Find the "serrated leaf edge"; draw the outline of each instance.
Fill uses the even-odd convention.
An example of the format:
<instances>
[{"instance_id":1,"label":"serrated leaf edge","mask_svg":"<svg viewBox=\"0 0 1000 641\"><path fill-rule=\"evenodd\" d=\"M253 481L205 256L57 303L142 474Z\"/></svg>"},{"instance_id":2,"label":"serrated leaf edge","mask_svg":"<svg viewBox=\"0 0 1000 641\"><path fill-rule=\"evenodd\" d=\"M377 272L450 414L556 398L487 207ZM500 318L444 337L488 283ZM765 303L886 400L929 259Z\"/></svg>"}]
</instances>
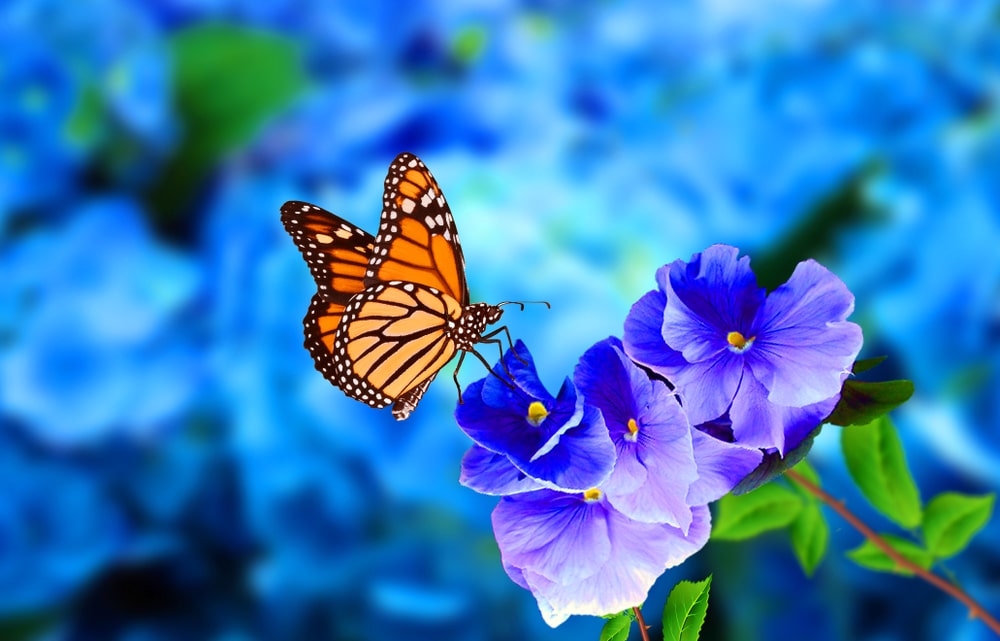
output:
<instances>
[{"instance_id":1,"label":"serrated leaf edge","mask_svg":"<svg viewBox=\"0 0 1000 641\"><path fill-rule=\"evenodd\" d=\"M666 621L663 625L663 631L664 641L680 641L689 628L690 622L693 618L692 613L697 608L701 609L701 605L705 604L703 610L695 639L700 635L700 629L704 622L704 618L707 613L708 599L713 575L709 575L705 580L697 582L687 580L678 582L672 589L664 606L665 611L671 604L671 599L675 598L675 593L680 586L690 586L698 589L697 595L683 611L684 615L678 624L678 637L667 639ZM682 598L677 595L677 599Z\"/></svg>"}]
</instances>

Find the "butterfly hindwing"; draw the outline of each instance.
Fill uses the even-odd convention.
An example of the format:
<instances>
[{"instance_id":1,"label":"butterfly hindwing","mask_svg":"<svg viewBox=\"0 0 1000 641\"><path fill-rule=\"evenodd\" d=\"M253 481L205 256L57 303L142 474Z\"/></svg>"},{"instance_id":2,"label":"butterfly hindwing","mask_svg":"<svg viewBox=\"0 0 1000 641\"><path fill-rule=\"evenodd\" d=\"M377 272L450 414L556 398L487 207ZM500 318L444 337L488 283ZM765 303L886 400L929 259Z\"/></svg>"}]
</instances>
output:
<instances>
[{"instance_id":1,"label":"butterfly hindwing","mask_svg":"<svg viewBox=\"0 0 1000 641\"><path fill-rule=\"evenodd\" d=\"M450 333L463 310L455 299L437 289L408 282L392 281L366 289L353 299L346 309L332 350L336 356L336 382L348 395L376 407L382 407L401 398L415 406L423 390L414 394L414 390L421 388L450 360L458 349Z\"/></svg>"},{"instance_id":2,"label":"butterfly hindwing","mask_svg":"<svg viewBox=\"0 0 1000 641\"><path fill-rule=\"evenodd\" d=\"M346 306L347 301L364 288L364 278L374 250L375 239L368 233L318 206L299 201L288 201L281 207L281 221L305 259L316 282L319 294L329 300L339 302Z\"/></svg>"},{"instance_id":3,"label":"butterfly hindwing","mask_svg":"<svg viewBox=\"0 0 1000 641\"><path fill-rule=\"evenodd\" d=\"M390 166L385 182L382 213L379 230L365 280L366 288L378 283L398 280L433 287L447 294L464 306L469 303L464 258L452 214L437 182L421 160L412 154L404 152L397 157Z\"/></svg>"}]
</instances>

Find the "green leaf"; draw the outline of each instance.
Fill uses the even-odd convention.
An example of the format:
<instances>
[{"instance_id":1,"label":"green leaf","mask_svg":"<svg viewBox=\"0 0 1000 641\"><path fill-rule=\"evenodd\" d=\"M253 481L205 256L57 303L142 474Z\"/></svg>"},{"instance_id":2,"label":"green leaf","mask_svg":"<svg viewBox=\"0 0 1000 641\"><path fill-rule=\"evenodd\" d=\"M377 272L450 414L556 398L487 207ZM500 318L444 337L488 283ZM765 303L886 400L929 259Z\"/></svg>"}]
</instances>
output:
<instances>
[{"instance_id":1,"label":"green leaf","mask_svg":"<svg viewBox=\"0 0 1000 641\"><path fill-rule=\"evenodd\" d=\"M58 615L53 613L24 613L26 614L8 615L0 622L0 638L4 641L31 641L44 637L56 627L60 619Z\"/></svg>"},{"instance_id":2,"label":"green leaf","mask_svg":"<svg viewBox=\"0 0 1000 641\"><path fill-rule=\"evenodd\" d=\"M682 581L675 585L670 594L665 605L662 618L663 626L663 641L697 641L707 613L709 595L712 575L700 582Z\"/></svg>"},{"instance_id":3,"label":"green leaf","mask_svg":"<svg viewBox=\"0 0 1000 641\"><path fill-rule=\"evenodd\" d=\"M898 407L912 396L914 389L912 381L906 380L899 380L879 382L869 382L848 378L843 385L840 399L831 414L827 417L826 422L842 426L866 424Z\"/></svg>"},{"instance_id":4,"label":"green leaf","mask_svg":"<svg viewBox=\"0 0 1000 641\"><path fill-rule=\"evenodd\" d=\"M464 27L458 31L453 42L452 48L454 57L461 62L467 64L473 62L480 56L484 49L487 41L488 33L486 27L482 25L470 25Z\"/></svg>"},{"instance_id":5,"label":"green leaf","mask_svg":"<svg viewBox=\"0 0 1000 641\"><path fill-rule=\"evenodd\" d=\"M863 567L878 571L894 573L909 576L913 575L912 571L901 567L884 552L868 539L861 546L847 552L847 556ZM934 560L932 554L915 543L903 538L889 534L881 534L881 538L903 557L924 569L929 569L932 565Z\"/></svg>"},{"instance_id":6,"label":"green leaf","mask_svg":"<svg viewBox=\"0 0 1000 641\"><path fill-rule=\"evenodd\" d=\"M852 371L855 375L872 369L887 359L887 356L881 356L859 360L855 362L852 368Z\"/></svg>"},{"instance_id":7,"label":"green leaf","mask_svg":"<svg viewBox=\"0 0 1000 641\"><path fill-rule=\"evenodd\" d=\"M825 554L829 538L829 529L818 502L808 502L799 515L791 524L789 529L794 552L807 576L811 576Z\"/></svg>"},{"instance_id":8,"label":"green leaf","mask_svg":"<svg viewBox=\"0 0 1000 641\"><path fill-rule=\"evenodd\" d=\"M996 495L972 496L955 493L943 493L933 498L928 504L925 511L922 525L925 541L930 552L937 558L945 558L955 555L966 547L972 538L990 519Z\"/></svg>"},{"instance_id":9,"label":"green leaf","mask_svg":"<svg viewBox=\"0 0 1000 641\"><path fill-rule=\"evenodd\" d=\"M906 529L914 528L920 524L922 516L919 493L908 468L899 438L891 421L886 415L867 425L843 427L841 441L847 467L852 477L870 503L883 514Z\"/></svg>"},{"instance_id":10,"label":"green leaf","mask_svg":"<svg viewBox=\"0 0 1000 641\"><path fill-rule=\"evenodd\" d=\"M785 527L797 517L803 506L803 500L794 492L786 487L771 483L744 495L727 495L717 502L717 514L711 536L713 540L739 541L754 537L764 532Z\"/></svg>"},{"instance_id":11,"label":"green leaf","mask_svg":"<svg viewBox=\"0 0 1000 641\"><path fill-rule=\"evenodd\" d=\"M268 118L290 103L305 85L305 77L297 46L291 39L240 26L223 24L201 24L175 33L170 42L173 58L176 108L181 118L184 139L150 194L151 203L161 217L175 217L193 196L201 181L224 154L247 142Z\"/></svg>"},{"instance_id":12,"label":"green leaf","mask_svg":"<svg viewBox=\"0 0 1000 641\"><path fill-rule=\"evenodd\" d=\"M627 613L623 612L613 616L607 620L602 629L599 637L600 641L627 641L633 618Z\"/></svg>"}]
</instances>

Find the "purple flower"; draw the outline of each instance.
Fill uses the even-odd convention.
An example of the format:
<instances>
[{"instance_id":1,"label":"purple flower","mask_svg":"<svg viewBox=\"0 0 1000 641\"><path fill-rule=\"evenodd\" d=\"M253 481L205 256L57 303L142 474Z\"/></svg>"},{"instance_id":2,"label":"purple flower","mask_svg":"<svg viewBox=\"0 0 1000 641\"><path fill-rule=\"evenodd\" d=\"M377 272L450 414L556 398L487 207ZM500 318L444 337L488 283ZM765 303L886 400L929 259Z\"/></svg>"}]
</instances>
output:
<instances>
[{"instance_id":1,"label":"purple flower","mask_svg":"<svg viewBox=\"0 0 1000 641\"><path fill-rule=\"evenodd\" d=\"M603 483L577 492L543 490L538 482L519 471L507 457L478 446L471 448L463 461L462 483L480 492L504 495L493 514L493 525L505 569L514 581L534 593L545 620L554 627L573 614L603 615L642 603L653 582L668 568L678 564L705 545L710 528L710 516L706 504L725 494L761 462L761 451L727 443L693 429L677 399L664 383L651 378L625 355L618 339L610 337L587 350L574 372L575 381L587 404L598 408L615 449L615 469Z\"/></svg>"},{"instance_id":2,"label":"purple flower","mask_svg":"<svg viewBox=\"0 0 1000 641\"><path fill-rule=\"evenodd\" d=\"M657 271L658 289L645 294L633 307L625 322L624 346L629 356L669 379L675 385L690 420L696 426L728 415L736 444L788 452L831 411L862 344L861 327L845 320L853 310L853 297L842 281L812 259L799 263L789 280L768 295L758 287L747 257L739 258L735 247L715 245L692 257L690 262L677 261Z\"/></svg>"},{"instance_id":3,"label":"purple flower","mask_svg":"<svg viewBox=\"0 0 1000 641\"><path fill-rule=\"evenodd\" d=\"M600 484L608 478L614 464L615 452L600 412L594 406L586 405L568 377L556 397L550 395L539 380L531 356L524 344L518 340L515 346L517 357L509 351L503 356L503 363L513 379L513 389L507 382L507 375L499 364L494 369L494 374L469 385L464 394L465 402L456 408L456 418L462 430L481 447L498 456L488 457L485 452L471 452L463 462L463 483L483 493L506 494L511 475L476 474L474 468L499 462L509 472L508 462L525 478L530 478L540 486L569 491L581 491Z\"/></svg>"},{"instance_id":4,"label":"purple flower","mask_svg":"<svg viewBox=\"0 0 1000 641\"><path fill-rule=\"evenodd\" d=\"M614 508L604 493L596 488L582 493L570 493L542 490L504 497L493 513L493 525L506 570L513 581L534 593L545 621L554 628L573 614L599 615L617 612L642 603L655 580L668 568L679 564L704 545L710 533L710 514L706 505L695 508L687 534L669 524L643 523L629 518Z\"/></svg>"}]
</instances>

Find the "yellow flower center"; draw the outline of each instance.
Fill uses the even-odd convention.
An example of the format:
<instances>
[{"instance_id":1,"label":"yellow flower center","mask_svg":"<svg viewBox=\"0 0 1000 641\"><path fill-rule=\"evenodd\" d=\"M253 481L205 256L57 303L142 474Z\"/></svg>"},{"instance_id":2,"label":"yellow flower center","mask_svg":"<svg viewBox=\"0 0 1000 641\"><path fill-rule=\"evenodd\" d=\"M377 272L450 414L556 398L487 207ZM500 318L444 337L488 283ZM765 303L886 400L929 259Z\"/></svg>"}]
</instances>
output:
<instances>
[{"instance_id":1,"label":"yellow flower center","mask_svg":"<svg viewBox=\"0 0 1000 641\"><path fill-rule=\"evenodd\" d=\"M600 499L602 494L600 490L596 488L591 488L584 491L583 494L584 500L588 502L592 502L596 501Z\"/></svg>"},{"instance_id":2,"label":"yellow flower center","mask_svg":"<svg viewBox=\"0 0 1000 641\"><path fill-rule=\"evenodd\" d=\"M634 418L630 418L627 424L627 427L631 435L637 434L639 428Z\"/></svg>"},{"instance_id":3,"label":"yellow flower center","mask_svg":"<svg viewBox=\"0 0 1000 641\"><path fill-rule=\"evenodd\" d=\"M534 401L528 406L527 420L534 426L538 426L547 417L549 413L542 403L538 401Z\"/></svg>"},{"instance_id":4,"label":"yellow flower center","mask_svg":"<svg viewBox=\"0 0 1000 641\"><path fill-rule=\"evenodd\" d=\"M749 347L754 342L755 336L748 339L743 336L739 331L732 331L727 334L727 341L730 345L733 348L737 351L742 351Z\"/></svg>"}]
</instances>

